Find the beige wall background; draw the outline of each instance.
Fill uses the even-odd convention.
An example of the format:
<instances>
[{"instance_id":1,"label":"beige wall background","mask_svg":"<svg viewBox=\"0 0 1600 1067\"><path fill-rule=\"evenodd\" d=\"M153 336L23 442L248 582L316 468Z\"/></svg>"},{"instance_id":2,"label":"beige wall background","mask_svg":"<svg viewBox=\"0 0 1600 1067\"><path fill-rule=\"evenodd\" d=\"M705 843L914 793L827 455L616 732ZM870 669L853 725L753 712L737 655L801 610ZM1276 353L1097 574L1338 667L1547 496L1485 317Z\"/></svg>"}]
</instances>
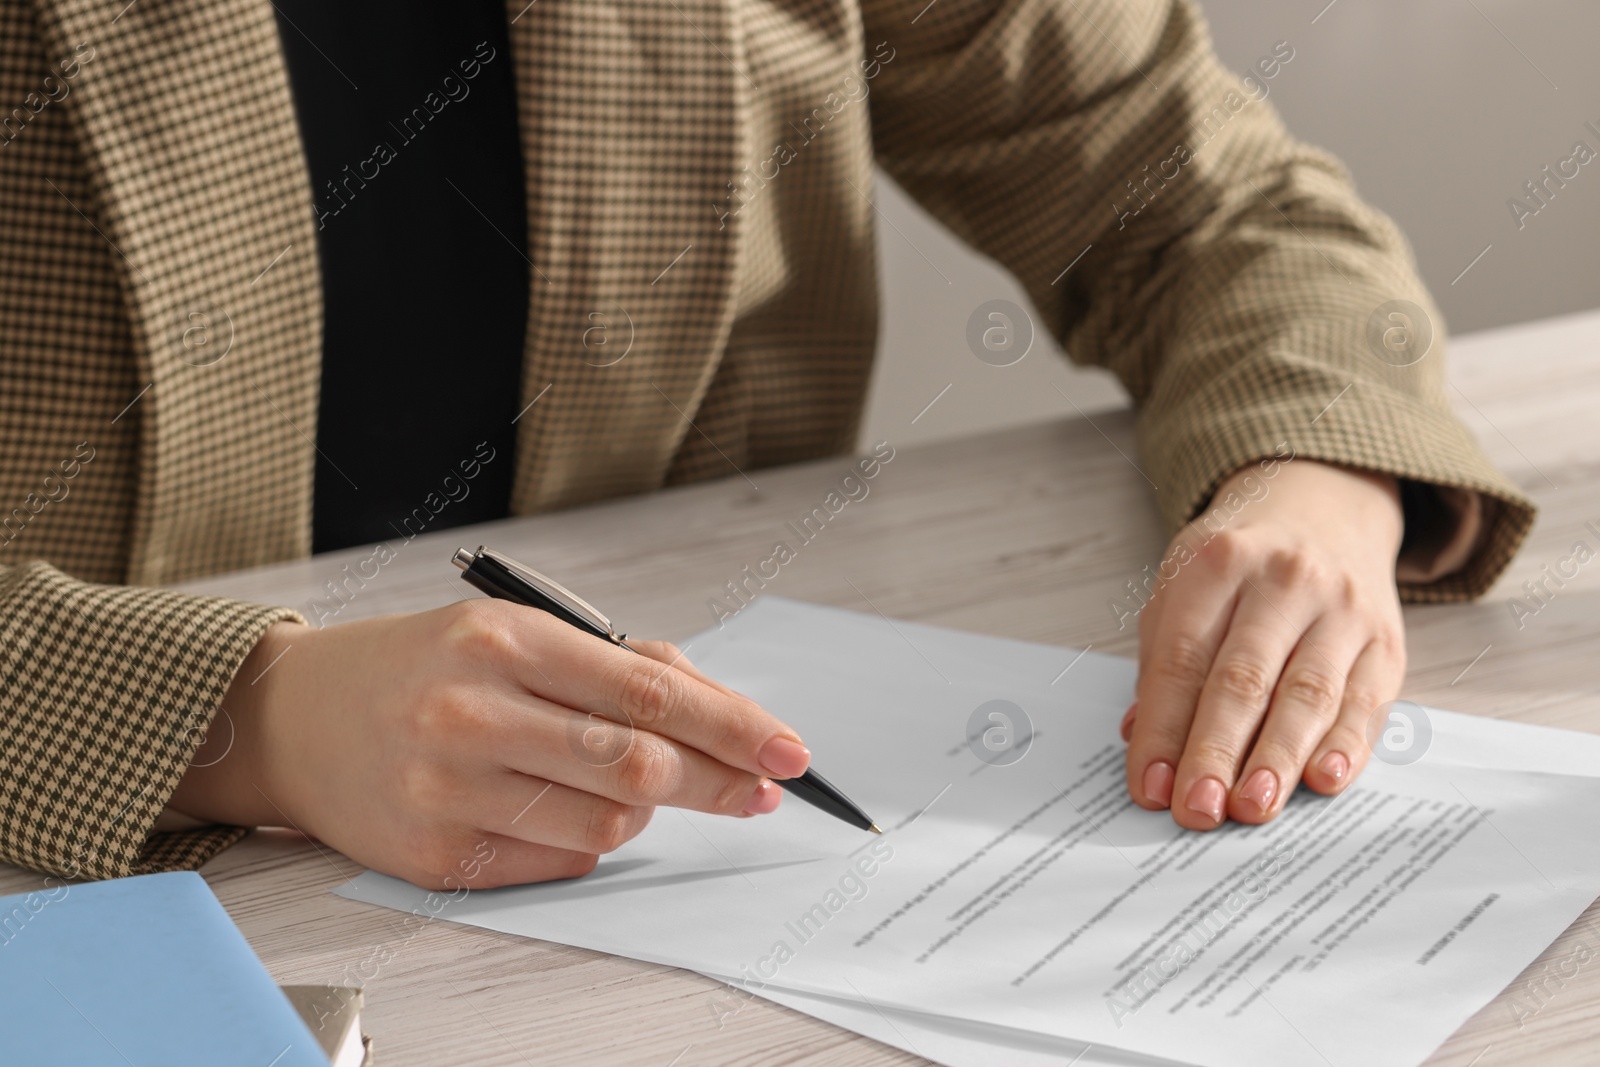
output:
<instances>
[{"instance_id":1,"label":"beige wall background","mask_svg":"<svg viewBox=\"0 0 1600 1067\"><path fill-rule=\"evenodd\" d=\"M1412 241L1421 270L1455 334L1600 306L1600 160L1584 168L1519 230L1506 202L1583 140L1600 152L1600 140L1583 125L1600 125L1600 3L1591 0L1304 0L1202 0L1220 56L1239 71L1284 39L1294 47L1295 59L1269 84L1272 102L1296 136L1334 152L1349 167L1363 196L1395 218ZM992 262L978 258L881 176L878 185L880 268L885 302L878 359L862 439L929 440L1124 404L1125 396L1109 374L1074 368L1046 335L1015 365L997 368L978 361L966 344L967 319L978 305L998 297L1029 307L1018 286Z\"/></svg>"}]
</instances>

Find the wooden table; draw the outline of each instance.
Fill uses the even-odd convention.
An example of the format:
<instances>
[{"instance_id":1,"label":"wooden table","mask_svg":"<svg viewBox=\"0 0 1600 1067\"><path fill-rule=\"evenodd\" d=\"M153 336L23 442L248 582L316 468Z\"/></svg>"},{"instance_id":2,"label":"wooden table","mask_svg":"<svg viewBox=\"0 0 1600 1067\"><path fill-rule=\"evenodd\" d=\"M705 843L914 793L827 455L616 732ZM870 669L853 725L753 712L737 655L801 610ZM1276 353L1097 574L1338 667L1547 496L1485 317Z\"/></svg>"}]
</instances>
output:
<instances>
[{"instance_id":1,"label":"wooden table","mask_svg":"<svg viewBox=\"0 0 1600 1067\"><path fill-rule=\"evenodd\" d=\"M694 974L437 921L407 936L394 912L337 898L328 890L360 872L355 864L287 832L262 831L220 856L202 872L279 982L339 984L380 947L393 953L367 989L366 1028L378 1041L383 1065L630 1063L650 1067L750 1064L882 1065L925 1061L760 1000L718 1025L714 1012L722 985ZM1135 628L1119 632L1107 604L1165 545L1147 485L1122 454L1135 455L1129 413L1074 417L1059 421L898 451L862 501L850 504L767 588L774 594L998 635L1132 655ZM1520 631L1507 600L1586 534L1582 524L1600 516L1600 312L1458 339L1452 350L1452 397L1495 461L1541 504L1542 515L1528 545L1493 594L1477 604L1410 608L1407 697L1456 710L1600 732L1600 564L1589 565ZM844 458L725 479L579 510L418 537L340 612L339 620L431 608L457 599L462 586L448 560L454 547L485 542L567 579L639 636L685 637L713 623L707 601L783 536L782 526L815 506L848 466ZM1485 1067L1536 1060L1547 1067L1592 1062L1600 1022L1600 953L1568 978L1528 993L1547 962L1571 954L1580 942L1600 950L1600 909L1591 908L1525 975L1457 1032L1430 1063ZM190 589L300 607L343 566L368 554L359 550L193 583ZM0 893L36 888L38 876L0 866ZM1518 1021L1507 1000L1518 993L1538 1010Z\"/></svg>"}]
</instances>

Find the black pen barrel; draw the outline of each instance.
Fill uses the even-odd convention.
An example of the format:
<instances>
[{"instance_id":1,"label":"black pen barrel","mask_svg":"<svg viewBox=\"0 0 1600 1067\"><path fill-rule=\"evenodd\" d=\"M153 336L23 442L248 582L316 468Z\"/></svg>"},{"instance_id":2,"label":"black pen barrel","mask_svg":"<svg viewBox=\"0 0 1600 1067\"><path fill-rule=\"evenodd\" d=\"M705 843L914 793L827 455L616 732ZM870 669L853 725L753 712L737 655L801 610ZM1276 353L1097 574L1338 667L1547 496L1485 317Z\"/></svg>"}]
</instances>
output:
<instances>
[{"instance_id":1,"label":"black pen barrel","mask_svg":"<svg viewBox=\"0 0 1600 1067\"><path fill-rule=\"evenodd\" d=\"M827 813L862 830L874 830L875 823L834 786L814 770L808 769L801 777L792 779L775 779L776 783L786 791Z\"/></svg>"}]
</instances>

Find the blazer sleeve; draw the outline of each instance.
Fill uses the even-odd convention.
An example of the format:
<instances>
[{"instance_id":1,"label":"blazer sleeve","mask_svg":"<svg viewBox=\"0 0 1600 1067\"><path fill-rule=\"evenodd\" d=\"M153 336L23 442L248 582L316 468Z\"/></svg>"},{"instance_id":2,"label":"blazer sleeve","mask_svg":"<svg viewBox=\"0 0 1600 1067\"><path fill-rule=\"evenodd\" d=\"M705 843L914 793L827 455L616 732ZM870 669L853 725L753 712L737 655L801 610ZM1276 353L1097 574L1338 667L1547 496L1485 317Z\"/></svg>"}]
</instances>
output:
<instances>
[{"instance_id":1,"label":"blazer sleeve","mask_svg":"<svg viewBox=\"0 0 1600 1067\"><path fill-rule=\"evenodd\" d=\"M1138 406L1141 464L1172 527L1195 519L1224 477L1256 460L1287 454L1390 474L1401 481L1408 533L1396 579L1408 600L1455 600L1483 594L1505 568L1533 522L1534 506L1485 456L1449 406L1444 376L1442 318L1416 274L1410 249L1392 221L1357 197L1349 174L1334 158L1289 136L1267 99L1275 83L1294 78L1294 40L1263 47L1262 64L1245 79L1221 67L1195 4L1179 0L864 0L863 11L875 153L884 170L958 235L1011 270L1073 359L1115 371Z\"/></svg>"},{"instance_id":2,"label":"blazer sleeve","mask_svg":"<svg viewBox=\"0 0 1600 1067\"><path fill-rule=\"evenodd\" d=\"M245 834L245 828L213 826L185 832L157 832L156 822L209 730L230 730L221 701L238 668L271 622L302 619L293 611L151 588L98 585L79 581L40 561L0 569L0 859L61 877L94 879L196 867Z\"/></svg>"}]
</instances>

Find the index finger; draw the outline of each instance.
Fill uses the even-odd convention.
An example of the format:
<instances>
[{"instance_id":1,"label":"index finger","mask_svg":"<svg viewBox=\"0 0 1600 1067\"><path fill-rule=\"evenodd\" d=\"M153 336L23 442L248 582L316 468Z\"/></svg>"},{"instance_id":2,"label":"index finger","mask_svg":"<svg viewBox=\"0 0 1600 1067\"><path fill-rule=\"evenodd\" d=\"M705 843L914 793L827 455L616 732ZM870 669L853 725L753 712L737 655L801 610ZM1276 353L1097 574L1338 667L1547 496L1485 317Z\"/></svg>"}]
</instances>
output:
<instances>
[{"instance_id":1,"label":"index finger","mask_svg":"<svg viewBox=\"0 0 1600 1067\"><path fill-rule=\"evenodd\" d=\"M1170 808L1184 799L1174 795L1178 769L1187 744L1200 695L1235 608L1237 588L1225 573L1197 564L1181 580L1157 595L1166 598L1149 622L1140 621L1140 667L1136 684L1137 713L1132 724L1125 759L1125 771L1130 797L1149 811Z\"/></svg>"},{"instance_id":2,"label":"index finger","mask_svg":"<svg viewBox=\"0 0 1600 1067\"><path fill-rule=\"evenodd\" d=\"M548 624L530 618L528 657L536 669L521 672L520 682L536 695L582 712L591 713L679 741L731 767L773 778L795 778L806 772L811 754L794 730L755 703L705 679L679 659L677 665L620 647L549 619ZM672 646L652 644L651 652L664 652ZM679 657L675 648L669 658ZM558 661L561 669L550 669Z\"/></svg>"}]
</instances>

